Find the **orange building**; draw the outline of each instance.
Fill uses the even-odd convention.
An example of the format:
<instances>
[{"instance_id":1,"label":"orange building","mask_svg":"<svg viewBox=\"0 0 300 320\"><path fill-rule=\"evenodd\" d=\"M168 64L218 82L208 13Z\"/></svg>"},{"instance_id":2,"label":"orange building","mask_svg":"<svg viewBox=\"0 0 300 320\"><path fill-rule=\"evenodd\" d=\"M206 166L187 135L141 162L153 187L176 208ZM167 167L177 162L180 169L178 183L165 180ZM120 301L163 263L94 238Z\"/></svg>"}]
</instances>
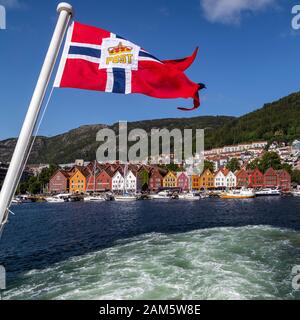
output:
<instances>
[{"instance_id":1,"label":"orange building","mask_svg":"<svg viewBox=\"0 0 300 320\"><path fill-rule=\"evenodd\" d=\"M82 193L86 191L86 187L87 181L88 172L83 168L76 167L74 172L70 177L69 187L71 193Z\"/></svg>"},{"instance_id":2,"label":"orange building","mask_svg":"<svg viewBox=\"0 0 300 320\"><path fill-rule=\"evenodd\" d=\"M200 177L197 175L192 175L192 189L195 190L199 190L200 188Z\"/></svg>"},{"instance_id":3,"label":"orange building","mask_svg":"<svg viewBox=\"0 0 300 320\"><path fill-rule=\"evenodd\" d=\"M214 188L214 174L208 169L207 169L200 175L199 182L199 187L202 188L209 189Z\"/></svg>"}]
</instances>

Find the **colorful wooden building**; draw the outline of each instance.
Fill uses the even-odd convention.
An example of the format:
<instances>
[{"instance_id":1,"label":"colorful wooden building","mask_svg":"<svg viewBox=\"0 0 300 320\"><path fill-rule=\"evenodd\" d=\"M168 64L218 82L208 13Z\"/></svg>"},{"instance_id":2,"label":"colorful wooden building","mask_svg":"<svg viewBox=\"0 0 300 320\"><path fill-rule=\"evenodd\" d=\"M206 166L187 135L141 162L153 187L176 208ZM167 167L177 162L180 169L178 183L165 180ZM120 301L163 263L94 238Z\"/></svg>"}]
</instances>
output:
<instances>
[{"instance_id":1,"label":"colorful wooden building","mask_svg":"<svg viewBox=\"0 0 300 320\"><path fill-rule=\"evenodd\" d=\"M61 193L68 192L69 190L69 184L70 172L63 170L57 170L52 176L49 181L49 192L52 193Z\"/></svg>"},{"instance_id":2,"label":"colorful wooden building","mask_svg":"<svg viewBox=\"0 0 300 320\"><path fill-rule=\"evenodd\" d=\"M242 170L239 170L235 173L236 177L236 185L238 188L247 187L249 186L249 175L247 171L244 169L240 169Z\"/></svg>"},{"instance_id":3,"label":"colorful wooden building","mask_svg":"<svg viewBox=\"0 0 300 320\"><path fill-rule=\"evenodd\" d=\"M164 172L160 170L161 169L154 167L156 168L152 168L151 172L150 170L149 183L149 190L153 191L157 191L158 190L163 186L163 182Z\"/></svg>"},{"instance_id":4,"label":"colorful wooden building","mask_svg":"<svg viewBox=\"0 0 300 320\"><path fill-rule=\"evenodd\" d=\"M248 186L251 188L262 188L264 185L264 174L257 168L256 168L253 170L248 171L249 181L249 182Z\"/></svg>"},{"instance_id":5,"label":"colorful wooden building","mask_svg":"<svg viewBox=\"0 0 300 320\"><path fill-rule=\"evenodd\" d=\"M177 187L177 178L176 173L172 172L173 171L169 171L166 175L166 176L163 177L163 187L168 188L173 188Z\"/></svg>"},{"instance_id":6,"label":"colorful wooden building","mask_svg":"<svg viewBox=\"0 0 300 320\"><path fill-rule=\"evenodd\" d=\"M192 175L191 177L192 181L191 186L192 184L192 190L199 190L200 188L200 177L197 175Z\"/></svg>"},{"instance_id":7,"label":"colorful wooden building","mask_svg":"<svg viewBox=\"0 0 300 320\"><path fill-rule=\"evenodd\" d=\"M70 192L73 193L84 193L86 190L87 177L89 174L87 170L83 167L75 167L74 170L73 174L70 177Z\"/></svg>"},{"instance_id":8,"label":"colorful wooden building","mask_svg":"<svg viewBox=\"0 0 300 320\"><path fill-rule=\"evenodd\" d=\"M190 187L189 178L186 173L187 172L178 172L177 175L177 187L181 189L182 191L186 191L189 190Z\"/></svg>"},{"instance_id":9,"label":"colorful wooden building","mask_svg":"<svg viewBox=\"0 0 300 320\"><path fill-rule=\"evenodd\" d=\"M290 191L291 187L291 177L289 173L286 170L282 169L284 170L279 170L277 171L278 181L278 186L282 188L280 189L283 191Z\"/></svg>"},{"instance_id":10,"label":"colorful wooden building","mask_svg":"<svg viewBox=\"0 0 300 320\"><path fill-rule=\"evenodd\" d=\"M273 168L268 168L264 175L264 187L275 187L279 185L279 181L277 173Z\"/></svg>"},{"instance_id":11,"label":"colorful wooden building","mask_svg":"<svg viewBox=\"0 0 300 320\"><path fill-rule=\"evenodd\" d=\"M206 169L200 176L199 185L200 183L200 188L209 189L215 188L214 187L214 174L208 169Z\"/></svg>"}]
</instances>

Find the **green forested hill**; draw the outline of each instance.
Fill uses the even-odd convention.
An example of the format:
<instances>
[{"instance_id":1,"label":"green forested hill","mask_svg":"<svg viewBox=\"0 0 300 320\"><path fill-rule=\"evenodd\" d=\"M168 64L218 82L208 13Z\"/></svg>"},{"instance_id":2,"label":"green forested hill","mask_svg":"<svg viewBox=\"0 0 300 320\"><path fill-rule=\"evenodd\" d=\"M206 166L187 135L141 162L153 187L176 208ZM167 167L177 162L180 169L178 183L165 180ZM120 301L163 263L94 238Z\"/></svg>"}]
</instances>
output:
<instances>
[{"instance_id":1,"label":"green forested hill","mask_svg":"<svg viewBox=\"0 0 300 320\"><path fill-rule=\"evenodd\" d=\"M128 130L135 128L143 128L148 132L153 128L168 128L166 129L180 128L205 129L205 143L206 149L231 144L261 140L282 140L291 141L296 138L300 138L300 92L290 95L272 103L265 104L262 108L247 114L238 118L223 116L204 116L188 118L177 118L150 120L132 122L128 123ZM72 162L77 158L82 158L86 160L90 160L95 159L95 152L100 143L96 141L96 134L101 128L106 127L111 128L117 132L118 130L118 123L111 126L101 125L87 125L53 137L38 137L35 143L29 162L32 163L65 163ZM10 160L16 141L16 139L8 139L0 142L0 161L6 162Z\"/></svg>"},{"instance_id":2,"label":"green forested hill","mask_svg":"<svg viewBox=\"0 0 300 320\"><path fill-rule=\"evenodd\" d=\"M265 104L262 108L228 122L216 130L207 133L205 139L206 147L216 147L231 144L261 140L265 140L270 141L274 140L291 141L296 138L300 138L300 92L290 95L272 103Z\"/></svg>"}]
</instances>

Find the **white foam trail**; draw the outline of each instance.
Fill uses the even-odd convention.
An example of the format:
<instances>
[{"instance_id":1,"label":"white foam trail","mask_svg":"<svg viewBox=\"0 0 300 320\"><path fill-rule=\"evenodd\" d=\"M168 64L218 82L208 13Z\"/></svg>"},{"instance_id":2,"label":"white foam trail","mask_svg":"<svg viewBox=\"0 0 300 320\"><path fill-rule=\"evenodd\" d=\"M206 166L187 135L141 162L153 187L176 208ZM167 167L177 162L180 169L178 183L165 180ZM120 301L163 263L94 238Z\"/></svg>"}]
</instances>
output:
<instances>
[{"instance_id":1,"label":"white foam trail","mask_svg":"<svg viewBox=\"0 0 300 320\"><path fill-rule=\"evenodd\" d=\"M9 299L265 299L280 298L287 299L300 298L297 292L291 292L291 269L293 265L300 264L299 250L296 256L300 241L300 236L297 232L264 226L251 226L236 228L219 228L199 230L185 233L169 234L149 234L118 242L115 246L79 257L75 257L41 270L33 270L26 272L18 282L6 292L4 298Z\"/></svg>"}]
</instances>

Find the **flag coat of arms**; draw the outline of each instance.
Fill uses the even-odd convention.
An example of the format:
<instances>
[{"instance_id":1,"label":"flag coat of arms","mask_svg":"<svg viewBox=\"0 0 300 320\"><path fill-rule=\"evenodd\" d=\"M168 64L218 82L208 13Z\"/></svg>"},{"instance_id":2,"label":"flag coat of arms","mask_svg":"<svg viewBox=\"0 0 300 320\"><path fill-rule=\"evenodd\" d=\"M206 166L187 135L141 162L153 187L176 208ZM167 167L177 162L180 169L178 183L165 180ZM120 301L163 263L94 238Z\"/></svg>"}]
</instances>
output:
<instances>
[{"instance_id":1,"label":"flag coat of arms","mask_svg":"<svg viewBox=\"0 0 300 320\"><path fill-rule=\"evenodd\" d=\"M200 103L198 91L206 86L193 82L183 73L193 62L196 56L198 48L190 57L176 60L160 60L139 46L115 34L99 28L82 24L78 22L73 22L69 27L67 34L65 45L54 84L55 87L68 88L75 88L125 94L136 93L144 94L152 97L168 99L169 98L194 98L194 106L191 108L177 108L183 110L192 110L199 107Z\"/></svg>"}]
</instances>

